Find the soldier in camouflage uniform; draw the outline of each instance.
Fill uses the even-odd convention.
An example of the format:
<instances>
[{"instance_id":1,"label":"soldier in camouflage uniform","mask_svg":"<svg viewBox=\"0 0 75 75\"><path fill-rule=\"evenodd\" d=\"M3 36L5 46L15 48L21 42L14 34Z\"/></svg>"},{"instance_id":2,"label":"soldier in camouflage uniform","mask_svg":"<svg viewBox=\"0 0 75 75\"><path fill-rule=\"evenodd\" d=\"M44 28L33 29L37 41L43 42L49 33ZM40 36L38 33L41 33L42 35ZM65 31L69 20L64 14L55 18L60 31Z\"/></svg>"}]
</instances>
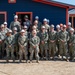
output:
<instances>
[{"instance_id":1,"label":"soldier in camouflage uniform","mask_svg":"<svg viewBox=\"0 0 75 75\"><path fill-rule=\"evenodd\" d=\"M67 42L69 39L69 34L66 30L66 24L65 26L64 24L63 29L60 33L59 36L60 48L60 54L62 57L61 61L62 59L63 61L63 56L66 56L67 62L68 60L67 54L68 50L67 46L68 48L67 43Z\"/></svg>"},{"instance_id":2,"label":"soldier in camouflage uniform","mask_svg":"<svg viewBox=\"0 0 75 75\"><path fill-rule=\"evenodd\" d=\"M69 46L69 50L70 60L74 61L75 53L75 40L74 29L72 28L70 29L70 33Z\"/></svg>"},{"instance_id":3,"label":"soldier in camouflage uniform","mask_svg":"<svg viewBox=\"0 0 75 75\"><path fill-rule=\"evenodd\" d=\"M38 21L38 25L37 23L38 26L39 31L41 28L42 23L39 21L39 16L35 16L35 20Z\"/></svg>"},{"instance_id":4,"label":"soldier in camouflage uniform","mask_svg":"<svg viewBox=\"0 0 75 75\"><path fill-rule=\"evenodd\" d=\"M2 56L2 35L0 31L0 59Z\"/></svg>"},{"instance_id":5,"label":"soldier in camouflage uniform","mask_svg":"<svg viewBox=\"0 0 75 75\"><path fill-rule=\"evenodd\" d=\"M20 22L18 20L18 16L16 14L14 17L14 21L10 23L10 28L12 31L15 26L17 28L17 32L19 32L21 29Z\"/></svg>"},{"instance_id":6,"label":"soldier in camouflage uniform","mask_svg":"<svg viewBox=\"0 0 75 75\"><path fill-rule=\"evenodd\" d=\"M32 36L29 41L30 45L30 62L32 62L33 56L35 52L36 62L39 63L39 53L38 55L39 51L39 46L40 40L38 36L37 37L37 33L36 30L33 30L32 32Z\"/></svg>"},{"instance_id":7,"label":"soldier in camouflage uniform","mask_svg":"<svg viewBox=\"0 0 75 75\"><path fill-rule=\"evenodd\" d=\"M56 31L54 29L54 25L51 25L51 29L49 33L49 57L50 55L51 59L54 59L55 60L54 56L55 58L56 46Z\"/></svg>"},{"instance_id":8,"label":"soldier in camouflage uniform","mask_svg":"<svg viewBox=\"0 0 75 75\"><path fill-rule=\"evenodd\" d=\"M9 29L7 26L7 22L4 22L4 25L5 33L7 33Z\"/></svg>"},{"instance_id":9,"label":"soldier in camouflage uniform","mask_svg":"<svg viewBox=\"0 0 75 75\"><path fill-rule=\"evenodd\" d=\"M27 26L25 26L24 25L23 30L25 30L25 36L27 36L28 38L28 34L29 34L27 30Z\"/></svg>"},{"instance_id":10,"label":"soldier in camouflage uniform","mask_svg":"<svg viewBox=\"0 0 75 75\"><path fill-rule=\"evenodd\" d=\"M28 53L27 49L28 39L25 35L25 31L23 30L21 30L20 35L18 39L19 49L19 61L20 63L24 54L24 57L26 61L27 64L28 56L27 58Z\"/></svg>"},{"instance_id":11,"label":"soldier in camouflage uniform","mask_svg":"<svg viewBox=\"0 0 75 75\"><path fill-rule=\"evenodd\" d=\"M14 37L15 42L14 47L14 51L16 55L15 54L17 60L18 58L18 48L19 50L18 41L19 33L17 32L17 28L15 26L13 29L13 33L12 33Z\"/></svg>"},{"instance_id":12,"label":"soldier in camouflage uniform","mask_svg":"<svg viewBox=\"0 0 75 75\"><path fill-rule=\"evenodd\" d=\"M57 54L60 58L60 55L59 52L60 54L59 50L60 52L59 47L60 47L59 40L59 34L61 30L60 29L60 25L57 25L56 27L57 31L56 32L56 38L57 36L56 44Z\"/></svg>"},{"instance_id":13,"label":"soldier in camouflage uniform","mask_svg":"<svg viewBox=\"0 0 75 75\"><path fill-rule=\"evenodd\" d=\"M42 26L41 28L41 32L39 34L40 39L40 43L41 55L42 59L44 59L44 54L45 54L46 59L47 61L48 55L47 51L48 53L48 32L46 32L45 26ZM46 53L44 53L44 52L45 52Z\"/></svg>"},{"instance_id":14,"label":"soldier in camouflage uniform","mask_svg":"<svg viewBox=\"0 0 75 75\"><path fill-rule=\"evenodd\" d=\"M70 35L70 30L72 27L71 28L71 23L69 21L67 31Z\"/></svg>"},{"instance_id":15,"label":"soldier in camouflage uniform","mask_svg":"<svg viewBox=\"0 0 75 75\"><path fill-rule=\"evenodd\" d=\"M47 21L46 17L43 21L43 26L45 26L47 33L49 31L50 27L47 22Z\"/></svg>"},{"instance_id":16,"label":"soldier in camouflage uniform","mask_svg":"<svg viewBox=\"0 0 75 75\"><path fill-rule=\"evenodd\" d=\"M2 24L1 26L1 30L0 33L1 31L2 41L1 45L2 49L2 59L4 57L5 45L4 40L5 42L6 34L4 28L4 24Z\"/></svg>"},{"instance_id":17,"label":"soldier in camouflage uniform","mask_svg":"<svg viewBox=\"0 0 75 75\"><path fill-rule=\"evenodd\" d=\"M8 33L8 35L5 40L6 46L6 52L7 58L7 62L9 62L10 54L11 52L11 57L13 60L13 62L15 62L14 55L14 42L15 44L14 36L12 34L12 30L9 30Z\"/></svg>"}]
</instances>

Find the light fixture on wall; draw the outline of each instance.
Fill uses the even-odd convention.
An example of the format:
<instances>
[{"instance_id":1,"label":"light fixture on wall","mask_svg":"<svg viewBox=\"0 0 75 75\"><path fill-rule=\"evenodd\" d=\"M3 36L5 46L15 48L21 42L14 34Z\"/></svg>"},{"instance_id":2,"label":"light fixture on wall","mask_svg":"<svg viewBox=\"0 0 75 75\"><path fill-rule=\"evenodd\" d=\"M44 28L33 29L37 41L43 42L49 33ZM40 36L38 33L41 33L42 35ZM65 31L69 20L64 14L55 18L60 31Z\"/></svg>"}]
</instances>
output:
<instances>
[{"instance_id":1,"label":"light fixture on wall","mask_svg":"<svg viewBox=\"0 0 75 75\"><path fill-rule=\"evenodd\" d=\"M8 0L8 3L16 3L16 0Z\"/></svg>"}]
</instances>

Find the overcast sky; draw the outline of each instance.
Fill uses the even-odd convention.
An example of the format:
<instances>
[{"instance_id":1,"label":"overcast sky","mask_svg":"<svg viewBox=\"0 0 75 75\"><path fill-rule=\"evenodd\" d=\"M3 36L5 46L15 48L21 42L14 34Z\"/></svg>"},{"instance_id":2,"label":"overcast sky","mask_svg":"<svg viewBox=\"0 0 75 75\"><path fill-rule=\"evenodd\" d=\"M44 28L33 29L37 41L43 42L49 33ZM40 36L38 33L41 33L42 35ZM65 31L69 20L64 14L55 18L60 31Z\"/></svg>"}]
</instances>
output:
<instances>
[{"instance_id":1,"label":"overcast sky","mask_svg":"<svg viewBox=\"0 0 75 75\"><path fill-rule=\"evenodd\" d=\"M55 0L53 1L57 1L70 4L75 5L75 0Z\"/></svg>"}]
</instances>

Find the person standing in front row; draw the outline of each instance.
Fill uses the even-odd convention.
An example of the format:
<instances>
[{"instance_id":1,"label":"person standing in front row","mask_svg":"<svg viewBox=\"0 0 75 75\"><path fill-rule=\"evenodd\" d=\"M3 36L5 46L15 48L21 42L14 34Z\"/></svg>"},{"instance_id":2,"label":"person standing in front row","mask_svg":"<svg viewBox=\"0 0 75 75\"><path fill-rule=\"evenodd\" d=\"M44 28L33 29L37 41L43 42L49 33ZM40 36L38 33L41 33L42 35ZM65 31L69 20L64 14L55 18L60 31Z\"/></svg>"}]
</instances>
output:
<instances>
[{"instance_id":1,"label":"person standing in front row","mask_svg":"<svg viewBox=\"0 0 75 75\"><path fill-rule=\"evenodd\" d=\"M70 33L69 46L69 50L70 60L73 61L74 61L75 53L75 40L74 29L72 28L70 29Z\"/></svg>"},{"instance_id":2,"label":"person standing in front row","mask_svg":"<svg viewBox=\"0 0 75 75\"><path fill-rule=\"evenodd\" d=\"M51 25L51 29L50 27L51 30L49 32L49 55L51 58L51 59L55 60L55 56L56 48L56 31L54 29L54 25ZM50 58L49 57L49 59L50 59Z\"/></svg>"},{"instance_id":3,"label":"person standing in front row","mask_svg":"<svg viewBox=\"0 0 75 75\"><path fill-rule=\"evenodd\" d=\"M41 55L42 58L40 59L44 59L44 55L45 55L46 58L45 59L48 60L48 32L46 32L45 26L42 26L41 28L41 32L39 32L40 41L40 45ZM45 52L46 53L44 53L44 52Z\"/></svg>"},{"instance_id":4,"label":"person standing in front row","mask_svg":"<svg viewBox=\"0 0 75 75\"><path fill-rule=\"evenodd\" d=\"M8 34L8 35L5 40L6 46L6 52L7 58L7 62L9 62L10 54L11 52L11 57L13 60L13 62L15 62L14 55L14 46L15 42L14 37L12 34L12 30L9 30L7 34Z\"/></svg>"},{"instance_id":5,"label":"person standing in front row","mask_svg":"<svg viewBox=\"0 0 75 75\"><path fill-rule=\"evenodd\" d=\"M37 35L37 31L35 30L33 30L32 33L32 38L31 36L29 41L30 45L30 62L32 62L33 56L35 52L36 62L39 63L39 47L40 39Z\"/></svg>"},{"instance_id":6,"label":"person standing in front row","mask_svg":"<svg viewBox=\"0 0 75 75\"><path fill-rule=\"evenodd\" d=\"M22 62L23 56L23 54L26 61L27 64L28 58L27 56L28 54L27 48L28 40L27 36L25 36L25 30L22 29L20 32L20 35L18 39L19 49L19 62Z\"/></svg>"},{"instance_id":7,"label":"person standing in front row","mask_svg":"<svg viewBox=\"0 0 75 75\"><path fill-rule=\"evenodd\" d=\"M69 34L66 30L66 25L63 25L63 31L62 29L59 35L59 39L60 49L59 48L60 52L61 57L62 56L61 60L63 60L63 56L66 56L66 61L68 61L68 55L67 51L68 53L68 48L67 41L69 41Z\"/></svg>"}]
</instances>

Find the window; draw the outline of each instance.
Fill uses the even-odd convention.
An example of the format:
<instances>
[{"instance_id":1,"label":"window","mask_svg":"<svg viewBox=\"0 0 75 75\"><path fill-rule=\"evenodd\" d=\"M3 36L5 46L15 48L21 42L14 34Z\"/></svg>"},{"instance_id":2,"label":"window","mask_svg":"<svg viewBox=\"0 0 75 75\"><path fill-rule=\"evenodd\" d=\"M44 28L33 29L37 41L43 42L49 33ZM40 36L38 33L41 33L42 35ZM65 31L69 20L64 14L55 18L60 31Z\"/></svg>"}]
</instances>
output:
<instances>
[{"instance_id":1,"label":"window","mask_svg":"<svg viewBox=\"0 0 75 75\"><path fill-rule=\"evenodd\" d=\"M0 24L3 24L5 20L6 22L7 20L7 12L0 12Z\"/></svg>"},{"instance_id":2,"label":"window","mask_svg":"<svg viewBox=\"0 0 75 75\"><path fill-rule=\"evenodd\" d=\"M16 3L16 0L8 0L8 3Z\"/></svg>"}]
</instances>

